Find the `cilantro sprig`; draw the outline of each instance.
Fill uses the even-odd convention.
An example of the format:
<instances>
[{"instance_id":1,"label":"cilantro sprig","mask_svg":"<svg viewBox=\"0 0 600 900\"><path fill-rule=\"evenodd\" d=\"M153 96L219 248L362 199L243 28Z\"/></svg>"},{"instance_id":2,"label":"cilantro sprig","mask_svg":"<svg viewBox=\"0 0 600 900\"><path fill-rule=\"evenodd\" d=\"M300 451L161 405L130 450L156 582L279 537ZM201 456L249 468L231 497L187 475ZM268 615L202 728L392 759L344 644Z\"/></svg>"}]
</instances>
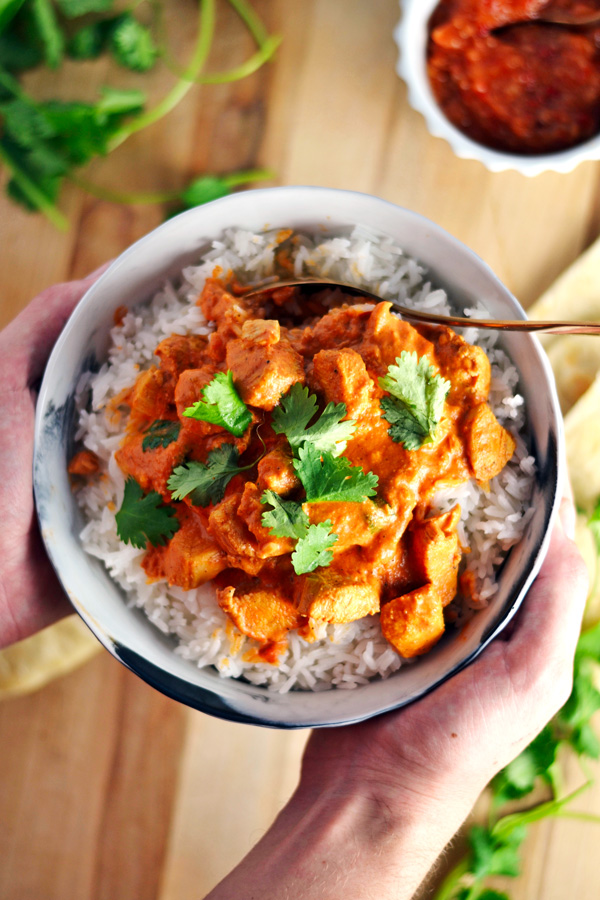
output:
<instances>
[{"instance_id":1,"label":"cilantro sprig","mask_svg":"<svg viewBox=\"0 0 600 900\"><path fill-rule=\"evenodd\" d=\"M237 437L241 437L252 421L252 415L245 404L241 399L233 383L233 373L229 370L225 373L219 372L214 377L202 390L202 399L184 410L184 416L214 424L224 428Z\"/></svg>"},{"instance_id":2,"label":"cilantro sprig","mask_svg":"<svg viewBox=\"0 0 600 900\"><path fill-rule=\"evenodd\" d=\"M309 389L296 382L272 413L272 426L275 432L286 436L295 455L304 444L309 442L317 450L330 453L336 456L342 453L357 424L354 420L341 421L348 412L345 403L334 404L330 402L310 427L309 424L317 412L317 397L313 394L309 394Z\"/></svg>"},{"instance_id":3,"label":"cilantro sprig","mask_svg":"<svg viewBox=\"0 0 600 900\"><path fill-rule=\"evenodd\" d=\"M283 501L274 491L266 490L261 497L261 503L271 505L272 509L264 512L261 518L262 524L276 536L294 538L298 540L290 558L296 574L305 574L313 571L319 567L327 567L332 561L333 555L330 549L339 538L332 530L332 524L329 520L316 524L311 524L308 516L304 511L301 504L293 501Z\"/></svg>"},{"instance_id":4,"label":"cilantro sprig","mask_svg":"<svg viewBox=\"0 0 600 900\"><path fill-rule=\"evenodd\" d=\"M403 444L405 450L414 451L433 441L442 415L445 400L450 388L450 383L439 375L424 355L418 359L416 352L403 351L396 361L396 365L390 365L386 376L379 378L379 386L392 396L382 398L380 404L385 418L390 425L389 434L394 442Z\"/></svg>"},{"instance_id":5,"label":"cilantro sprig","mask_svg":"<svg viewBox=\"0 0 600 900\"><path fill-rule=\"evenodd\" d=\"M140 486L134 478L128 478L125 485L123 501L120 509L115 516L118 537L123 541L143 550L149 542L152 546L163 545L172 538L179 528L179 522L175 515L175 509L164 504L161 495L154 491L145 494Z\"/></svg>"},{"instance_id":6,"label":"cilantro sprig","mask_svg":"<svg viewBox=\"0 0 600 900\"><path fill-rule=\"evenodd\" d=\"M361 502L375 495L379 478L373 472L365 473L361 467L353 466L346 457L336 457L326 452L321 454L313 445L307 443L299 449L298 458L292 462L306 492L306 503L325 502Z\"/></svg>"},{"instance_id":7,"label":"cilantro sprig","mask_svg":"<svg viewBox=\"0 0 600 900\"><path fill-rule=\"evenodd\" d=\"M136 132L150 126L169 113L197 83L220 83L238 80L254 72L273 56L281 39L269 35L247 0L228 0L257 45L257 50L244 63L225 72L203 74L215 33L215 0L199 0L197 40L189 63L182 69L169 58L168 50L161 42L161 20L167 16L166 3L153 3L149 25L149 4L137 4L123 12L115 11L115 0L3 0L0 4L0 165L8 174L6 191L13 200L31 211L40 211L58 228L65 229L69 223L58 207L60 190L66 179L99 199L126 204L168 204L179 211L226 195L239 185L273 177L271 170L257 169L218 175L206 174L175 191L124 192L97 186L81 175L79 169L97 157L107 155ZM60 97L42 101L30 93L21 76L33 69L58 69L68 56L75 64L100 57L105 52L115 64L142 75L161 61L179 75L172 88L154 107L145 110L146 96L141 90L103 89L97 103L63 101Z\"/></svg>"},{"instance_id":8,"label":"cilantro sprig","mask_svg":"<svg viewBox=\"0 0 600 900\"><path fill-rule=\"evenodd\" d=\"M167 483L174 500L181 500L191 494L192 504L205 507L212 503L219 503L223 498L226 487L235 475L252 467L256 463L243 467L238 466L239 453L233 444L222 444L221 446L209 452L206 463L191 461L175 468Z\"/></svg>"}]
</instances>

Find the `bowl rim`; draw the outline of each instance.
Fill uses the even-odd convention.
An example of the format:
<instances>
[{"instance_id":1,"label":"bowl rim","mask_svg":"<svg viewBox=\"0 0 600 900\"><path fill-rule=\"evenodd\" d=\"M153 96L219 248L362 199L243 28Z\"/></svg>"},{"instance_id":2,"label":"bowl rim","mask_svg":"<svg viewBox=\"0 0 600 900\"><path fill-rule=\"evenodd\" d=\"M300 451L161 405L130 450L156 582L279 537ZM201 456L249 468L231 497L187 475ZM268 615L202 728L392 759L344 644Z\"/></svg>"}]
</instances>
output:
<instances>
[{"instance_id":1,"label":"bowl rim","mask_svg":"<svg viewBox=\"0 0 600 900\"><path fill-rule=\"evenodd\" d=\"M479 161L490 171L496 173L512 170L530 178L549 171L565 174L570 172L582 162L600 159L600 132L592 138L562 151L528 156L493 149L475 141L458 129L446 116L435 99L427 73L426 62L427 26L430 16L440 0L399 0L402 14L393 34L399 53L396 66L397 73L407 85L409 104L424 117L428 129L432 136L445 140L459 158Z\"/></svg>"},{"instance_id":2,"label":"bowl rim","mask_svg":"<svg viewBox=\"0 0 600 900\"><path fill-rule=\"evenodd\" d=\"M120 255L88 290L70 317L50 356L40 392L36 413L34 467L34 487L40 528L53 566L76 610L104 646L120 661L152 686L187 705L224 719L271 727L292 728L337 726L357 722L402 706L430 692L474 661L514 616L543 561L550 538L550 528L557 510L564 461L562 428L551 369L537 339L529 336L531 348L545 378L554 415L549 427L557 447L551 451L553 463L551 494L542 538L531 554L531 564L514 590L509 607L504 605L481 638L480 643L456 665L422 690L402 701L395 699L358 716L342 710L321 715L306 711L292 719L287 715L269 715L268 705L259 703L251 709L241 709L231 702L232 695L247 688L233 679L218 678L218 691L179 676L174 672L139 654L131 643L111 634L77 596L65 575L64 568L42 499L48 486L49 474L44 463L44 438L48 415L57 412L53 400L51 379L60 369L60 364L85 310L101 300L102 290L127 263L170 231L180 230L188 224L210 218L211 211L233 209L238 205L260 207L261 202L275 197L290 209L302 197L315 207L314 221L326 218L318 209L342 197L345 204L375 206L419 223L431 234L440 237L456 252L469 260L496 286L503 299L511 305L517 316L526 317L517 301L484 261L452 235L423 216L374 196L352 191L308 186L261 189L229 196L184 213L164 223L135 242ZM331 699L338 691L319 692L293 692L296 698L300 695ZM90 558L80 546L80 554L90 567ZM346 223L352 226L360 221L358 214ZM267 692L269 699L283 696ZM213 232L203 243L216 238ZM147 627L158 630L146 619ZM112 588L121 589L112 581Z\"/></svg>"}]
</instances>

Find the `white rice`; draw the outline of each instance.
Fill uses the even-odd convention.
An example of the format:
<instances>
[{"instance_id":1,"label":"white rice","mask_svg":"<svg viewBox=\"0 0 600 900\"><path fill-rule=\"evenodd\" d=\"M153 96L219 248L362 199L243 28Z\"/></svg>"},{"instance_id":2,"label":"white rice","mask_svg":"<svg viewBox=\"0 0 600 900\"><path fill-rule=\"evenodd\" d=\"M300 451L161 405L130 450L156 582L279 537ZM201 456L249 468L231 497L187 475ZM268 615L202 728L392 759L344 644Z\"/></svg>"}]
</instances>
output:
<instances>
[{"instance_id":1,"label":"white rice","mask_svg":"<svg viewBox=\"0 0 600 900\"><path fill-rule=\"evenodd\" d=\"M81 488L77 495L87 523L80 534L85 550L101 560L126 595L130 605L142 608L156 628L175 637L175 652L199 667L215 666L224 677L240 677L282 693L294 689L350 689L376 676L386 677L405 663L381 635L378 615L346 625L319 625L318 640L310 644L291 631L288 646L277 666L245 660L254 642L239 635L218 605L211 584L186 592L165 582L148 584L141 562L145 552L122 543L117 537L115 515L122 502L125 479L113 456L121 442L126 420L111 413L108 402L134 383L140 371L156 362L153 352L158 343L171 334L208 333L211 329L195 302L206 280L218 265L225 272L232 270L242 282L261 281L273 274L275 250L281 235L276 232L253 233L231 229L207 252L199 265L184 269L181 285L166 284L149 304L132 309L111 332L108 359L97 374L83 374L77 389L79 417L76 439L100 457L104 473ZM507 355L496 346L497 332L479 334L475 328L463 332L465 339L484 347L492 365L492 383L489 402L499 421L508 427L518 442L512 459L486 491L473 482L437 498L440 510L461 502L460 541L471 551L463 557L462 566L474 572L478 586L476 602L460 597L452 606L459 622L490 601L497 589L495 573L510 547L519 541L534 510L529 507L536 465L521 436L525 419L522 397L517 392L518 374ZM294 260L296 275L319 274L374 290L383 298L437 312L450 312L446 294L425 280L425 269L404 253L390 238L357 226L349 236L301 238Z\"/></svg>"}]
</instances>

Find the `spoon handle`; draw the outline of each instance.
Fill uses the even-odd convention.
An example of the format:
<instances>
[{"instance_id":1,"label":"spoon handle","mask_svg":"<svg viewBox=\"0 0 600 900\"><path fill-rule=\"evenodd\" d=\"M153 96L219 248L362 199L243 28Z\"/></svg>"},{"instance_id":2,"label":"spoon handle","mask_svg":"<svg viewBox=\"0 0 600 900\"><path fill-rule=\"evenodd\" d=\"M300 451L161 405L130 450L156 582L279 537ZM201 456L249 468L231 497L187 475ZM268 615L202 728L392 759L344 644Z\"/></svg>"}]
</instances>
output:
<instances>
[{"instance_id":1,"label":"spoon handle","mask_svg":"<svg viewBox=\"0 0 600 900\"><path fill-rule=\"evenodd\" d=\"M397 305L398 310L402 313L403 318L412 319L419 321L447 325L451 327L473 327L509 331L558 334L577 334L600 335L600 323L586 322L515 320L501 320L446 316L410 310L402 306Z\"/></svg>"},{"instance_id":2,"label":"spoon handle","mask_svg":"<svg viewBox=\"0 0 600 900\"><path fill-rule=\"evenodd\" d=\"M423 312L411 309L391 300L392 305L405 318L417 321L462 328L474 327L507 331L552 333L557 334L577 334L600 335L600 323L595 322L511 320L479 319ZM323 277L307 277L298 279L278 279L255 285L244 294L248 298L285 287L304 286L339 288L357 294L359 298L370 298L378 302L383 299L373 292L358 286Z\"/></svg>"}]
</instances>

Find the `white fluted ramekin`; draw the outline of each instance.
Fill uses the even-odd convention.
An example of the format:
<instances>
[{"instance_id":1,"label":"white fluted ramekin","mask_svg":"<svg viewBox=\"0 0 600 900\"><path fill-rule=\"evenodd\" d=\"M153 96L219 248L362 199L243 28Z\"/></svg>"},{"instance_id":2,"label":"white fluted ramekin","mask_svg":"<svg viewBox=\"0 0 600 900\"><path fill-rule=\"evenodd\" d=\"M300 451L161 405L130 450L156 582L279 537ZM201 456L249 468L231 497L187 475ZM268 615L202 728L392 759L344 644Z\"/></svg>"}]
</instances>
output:
<instances>
[{"instance_id":1,"label":"white fluted ramekin","mask_svg":"<svg viewBox=\"0 0 600 900\"><path fill-rule=\"evenodd\" d=\"M600 134L580 144L560 152L536 155L523 155L499 151L485 146L471 139L452 124L437 103L431 87L427 71L428 22L439 0L400 0L402 17L393 34L400 52L396 71L407 84L409 104L424 116L430 134L447 141L459 158L479 160L492 172L515 170L526 176L534 176L546 171L562 173L570 172L583 161L600 159Z\"/></svg>"}]
</instances>

